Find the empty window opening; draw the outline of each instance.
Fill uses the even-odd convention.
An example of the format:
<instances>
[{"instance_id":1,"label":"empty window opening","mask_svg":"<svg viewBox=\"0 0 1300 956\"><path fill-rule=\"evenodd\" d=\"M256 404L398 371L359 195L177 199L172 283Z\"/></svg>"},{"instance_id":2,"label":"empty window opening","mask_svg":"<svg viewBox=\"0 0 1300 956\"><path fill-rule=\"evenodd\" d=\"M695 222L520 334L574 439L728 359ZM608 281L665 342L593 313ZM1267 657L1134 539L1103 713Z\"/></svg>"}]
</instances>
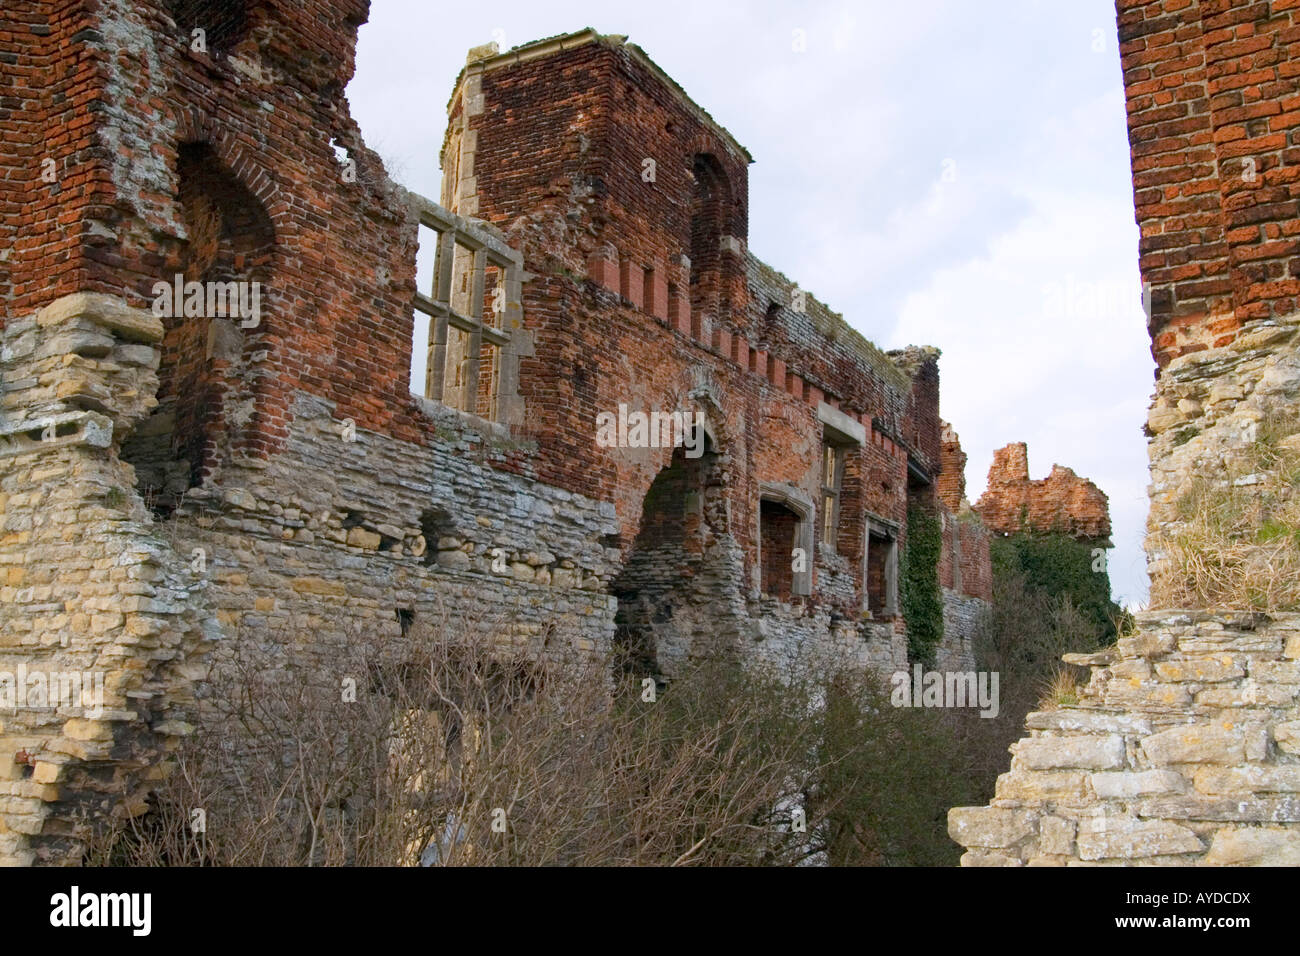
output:
<instances>
[{"instance_id":1,"label":"empty window opening","mask_svg":"<svg viewBox=\"0 0 1300 956\"><path fill-rule=\"evenodd\" d=\"M878 617L891 617L897 614L897 541L892 531L873 525L867 535L866 590L866 609Z\"/></svg>"},{"instance_id":2,"label":"empty window opening","mask_svg":"<svg viewBox=\"0 0 1300 956\"><path fill-rule=\"evenodd\" d=\"M821 540L828 547L834 550L839 550L838 534L840 515L840 500L844 463L844 448L824 441L820 471L821 497Z\"/></svg>"},{"instance_id":3,"label":"empty window opening","mask_svg":"<svg viewBox=\"0 0 1300 956\"><path fill-rule=\"evenodd\" d=\"M416 281L418 290L427 290L431 292L435 289L435 264L439 237L436 231L422 223L418 226L416 260ZM431 316L417 308L413 314L414 323L412 345L412 356L428 356L431 345ZM427 361L411 361L410 390L414 395L428 395Z\"/></svg>"},{"instance_id":4,"label":"empty window opening","mask_svg":"<svg viewBox=\"0 0 1300 956\"><path fill-rule=\"evenodd\" d=\"M419 284L414 304L417 315L413 337L413 353L426 355L423 372L411 371L411 385L426 397L487 420L500 421L505 417L501 399L507 361L512 361L511 334L523 325L518 299L521 264L513 250L440 207L421 200L417 277Z\"/></svg>"}]
</instances>

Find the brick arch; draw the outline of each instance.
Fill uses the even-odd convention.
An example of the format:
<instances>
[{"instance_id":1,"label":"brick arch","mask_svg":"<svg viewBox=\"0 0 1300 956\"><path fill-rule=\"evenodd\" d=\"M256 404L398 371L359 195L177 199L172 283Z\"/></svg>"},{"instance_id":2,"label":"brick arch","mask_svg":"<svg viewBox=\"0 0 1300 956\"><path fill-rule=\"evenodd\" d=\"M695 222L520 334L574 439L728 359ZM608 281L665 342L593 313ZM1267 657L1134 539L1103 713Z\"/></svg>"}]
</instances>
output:
<instances>
[{"instance_id":1,"label":"brick arch","mask_svg":"<svg viewBox=\"0 0 1300 956\"><path fill-rule=\"evenodd\" d=\"M246 151L240 142L203 110L191 107L177 111L177 146L193 143L207 145L215 155L263 205L275 228L278 246L286 239L297 234L298 230L292 214L291 204L282 196L277 178L272 170Z\"/></svg>"},{"instance_id":2,"label":"brick arch","mask_svg":"<svg viewBox=\"0 0 1300 956\"><path fill-rule=\"evenodd\" d=\"M683 165L688 175L692 173L695 159L700 156L709 156L715 161L725 177L729 215L724 223L724 228L732 234L740 235L747 232L747 212L744 207L747 190L741 188L747 174L746 165L738 162L730 150L706 133L699 133L686 144L683 156Z\"/></svg>"},{"instance_id":3,"label":"brick arch","mask_svg":"<svg viewBox=\"0 0 1300 956\"><path fill-rule=\"evenodd\" d=\"M677 384L652 391L646 408L667 411L678 409L691 413L704 412L704 425L710 455L728 456L734 451L735 439L732 426L728 420L726 392L707 366L697 365L685 369ZM648 449L652 459L648 462L656 475L671 464L674 449L670 448Z\"/></svg>"},{"instance_id":4,"label":"brick arch","mask_svg":"<svg viewBox=\"0 0 1300 956\"><path fill-rule=\"evenodd\" d=\"M302 229L289 198L292 194L292 187L281 187L280 177L255 152L251 152L206 110L191 104L174 110L176 130L175 149L186 144L208 145L214 155L261 204L272 224L275 240L269 271L271 276L281 275L287 255L301 241ZM271 375L253 378L249 393L253 400L253 415L243 434L234 441L234 449L263 457L288 435L284 418L288 402L285 394L273 386ZM251 337L266 342L282 341L287 316L277 316L274 308L276 284L268 286L270 309L265 309L261 325ZM272 345L264 362L273 365L282 360Z\"/></svg>"}]
</instances>

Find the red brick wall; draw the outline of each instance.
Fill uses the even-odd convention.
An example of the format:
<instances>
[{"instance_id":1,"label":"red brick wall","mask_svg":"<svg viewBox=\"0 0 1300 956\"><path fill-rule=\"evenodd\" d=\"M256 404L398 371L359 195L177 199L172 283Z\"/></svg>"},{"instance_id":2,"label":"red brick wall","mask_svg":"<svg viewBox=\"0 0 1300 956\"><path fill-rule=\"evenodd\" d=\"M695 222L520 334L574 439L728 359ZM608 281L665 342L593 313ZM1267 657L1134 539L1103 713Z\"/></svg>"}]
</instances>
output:
<instances>
[{"instance_id":1,"label":"red brick wall","mask_svg":"<svg viewBox=\"0 0 1300 956\"><path fill-rule=\"evenodd\" d=\"M37 84L37 97L21 100L16 123L32 132L3 140L3 166L18 169L4 188L5 228L18 237L11 269L14 296L8 314L27 312L69 291L129 292L133 305L149 306L154 283L180 271L189 256L178 198L180 146L192 142L206 142L223 165L262 203L275 228L275 249L262 300L263 323L245 342L245 357L256 366L248 384L256 409L239 442L254 455L272 452L287 434L288 397L298 388L335 399L339 418L354 418L359 425L418 440L423 426L408 397L415 230L401 193L388 182L377 156L364 148L341 91L352 72L356 30L369 6L361 0L250 4L249 37L229 51L193 52L188 34L173 24L162 0L103 0L96 4L52 4L51 36L35 40L21 33L40 19L34 4L18 2L16 33L0 33L22 69L5 71L4 84ZM59 190L41 184L33 161L46 152L57 160ZM346 147L357 164L356 182L345 182L330 139ZM262 71L266 81L248 78L247 70ZM23 209L16 229L12 209Z\"/></svg>"},{"instance_id":2,"label":"red brick wall","mask_svg":"<svg viewBox=\"0 0 1300 956\"><path fill-rule=\"evenodd\" d=\"M1129 117L1129 131L1143 279L1150 284L1152 351L1162 367L1177 355L1230 343L1245 322L1296 311L1300 282L1300 181L1294 173L1300 129L1300 4L1288 0L1117 0L1118 24Z\"/></svg>"},{"instance_id":3,"label":"red brick wall","mask_svg":"<svg viewBox=\"0 0 1300 956\"><path fill-rule=\"evenodd\" d=\"M908 446L929 469L939 460L937 352L917 350L905 376L881 353L876 360L891 371L882 378L863 358L818 330L831 319L825 307L810 300L815 317L790 310L790 283L745 255L748 156L624 46L590 41L537 59L494 66L481 73L482 111L466 115L464 99L454 96L444 170L455 170L463 120L477 137L474 158L477 215L497 225L525 254L526 269L536 277L524 286L524 321L534 332L535 356L521 360L520 374L531 434L538 439L537 473L546 480L616 503L626 542L633 538L646 491L667 460L667 451L606 451L593 445L595 416L618 407L670 410L686 397L703 370L724 402L717 424L729 465L730 531L753 559L761 482L793 485L817 502L822 429L816 406L824 399L867 426L868 440L846 463L837 546L859 581L866 512L905 522ZM741 252L719 249L712 260L694 256L698 283L716 282L716 292L696 288L695 301L712 309L707 325L690 305L689 277L679 258L702 244L691 223L694 165L699 154L708 154L714 192L705 219L741 243ZM644 181L644 159L655 161L655 182ZM444 200L456 193L444 184Z\"/></svg>"},{"instance_id":4,"label":"red brick wall","mask_svg":"<svg viewBox=\"0 0 1300 956\"><path fill-rule=\"evenodd\" d=\"M1026 444L1014 443L995 452L989 475L987 490L974 507L988 527L997 533L1012 534L1030 530L1065 533L1078 538L1109 539L1111 530L1107 496L1092 482L1079 477L1070 469L1055 464L1048 478L1030 481Z\"/></svg>"},{"instance_id":5,"label":"red brick wall","mask_svg":"<svg viewBox=\"0 0 1300 956\"><path fill-rule=\"evenodd\" d=\"M993 598L992 571L989 547L990 533L982 523L960 520L957 525L961 538L961 551L962 593L991 602Z\"/></svg>"},{"instance_id":6,"label":"red brick wall","mask_svg":"<svg viewBox=\"0 0 1300 956\"><path fill-rule=\"evenodd\" d=\"M937 491L940 501L951 512L958 513L961 509L966 487L964 470L967 462L967 456L962 449L957 435L947 423L941 423L940 471L937 482Z\"/></svg>"},{"instance_id":7,"label":"red brick wall","mask_svg":"<svg viewBox=\"0 0 1300 956\"><path fill-rule=\"evenodd\" d=\"M107 167L110 158L96 136L95 110L102 102L106 51L97 44L88 2L47 3L30 0L6 0L0 33L0 247L10 253L0 263L0 325L6 316L29 312L57 296L83 288L93 269L91 221L106 216L113 201ZM41 178L48 169L53 173L54 183Z\"/></svg>"}]
</instances>

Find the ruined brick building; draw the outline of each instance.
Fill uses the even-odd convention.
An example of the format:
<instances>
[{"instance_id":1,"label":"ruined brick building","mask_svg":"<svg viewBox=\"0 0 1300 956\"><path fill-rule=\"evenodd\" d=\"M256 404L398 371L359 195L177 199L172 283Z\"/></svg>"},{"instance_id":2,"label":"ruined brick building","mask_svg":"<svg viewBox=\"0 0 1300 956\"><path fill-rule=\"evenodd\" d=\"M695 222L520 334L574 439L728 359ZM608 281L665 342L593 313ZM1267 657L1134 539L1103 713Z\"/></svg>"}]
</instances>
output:
<instances>
[{"instance_id":1,"label":"ruined brick building","mask_svg":"<svg viewBox=\"0 0 1300 956\"><path fill-rule=\"evenodd\" d=\"M1157 378L1147 429L1152 474L1148 553L1154 596L1179 572L1170 555L1199 500L1215 503L1281 484L1294 495L1294 477L1270 480L1268 461L1285 461L1282 450L1300 448L1300 180L1300 6L1281 0L1116 0L1142 275ZM948 831L966 849L963 865L1300 865L1300 615L1295 607L1200 606L1140 612L1137 630L1100 653L1065 658L1089 670L1088 682L1074 702L1032 713L990 807L951 810ZM1238 551L1268 539L1261 510L1244 509L1256 521ZM1256 580L1266 589L1269 569Z\"/></svg>"},{"instance_id":2,"label":"ruined brick building","mask_svg":"<svg viewBox=\"0 0 1300 956\"><path fill-rule=\"evenodd\" d=\"M1091 481L1080 477L1068 468L1055 463L1047 479L1030 480L1027 447L1024 443L1014 443L996 451L989 473L987 489L974 507L986 527L993 533L1007 535L1030 531L1060 533L1081 541L1093 542L1103 548L1110 548L1111 528L1107 496Z\"/></svg>"},{"instance_id":3,"label":"ruined brick building","mask_svg":"<svg viewBox=\"0 0 1300 956\"><path fill-rule=\"evenodd\" d=\"M809 647L887 670L908 660L898 589L910 507L940 515L945 632L939 663L971 667L970 637L991 594L987 532L962 509L960 445L939 418L938 351L919 347L886 354L747 248L749 153L633 45L586 30L504 52L476 49L454 85L443 154L444 188L438 204L395 187L351 120L344 95L365 0L198 2L191 0L7 0L0 26L0 290L4 313L0 434L0 671L99 675L103 707L83 696L0 712L0 861L75 862L89 821L112 805L140 812L161 750L192 729L194 689L209 649L222 640L307 646L327 675L331 652L352 641L399 642L419 620L506 620L506 642L603 653L620 633L665 677L690 656L721 654L781 661ZM600 415L629 421L640 412L703 418L680 442L597 441ZM432 288L416 289L416 255L421 236L438 251ZM411 354L417 315L430 327L428 354ZM426 364L426 395L409 394L412 362ZM208 297L190 307L189 282Z\"/></svg>"}]
</instances>

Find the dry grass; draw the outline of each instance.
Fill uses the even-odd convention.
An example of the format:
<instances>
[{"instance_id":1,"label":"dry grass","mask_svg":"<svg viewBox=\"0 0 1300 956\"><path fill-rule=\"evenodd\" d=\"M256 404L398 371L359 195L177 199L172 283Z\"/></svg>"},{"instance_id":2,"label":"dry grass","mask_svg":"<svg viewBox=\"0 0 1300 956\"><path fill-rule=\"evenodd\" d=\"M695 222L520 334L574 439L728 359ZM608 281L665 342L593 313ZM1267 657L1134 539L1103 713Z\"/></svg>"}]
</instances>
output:
<instances>
[{"instance_id":1,"label":"dry grass","mask_svg":"<svg viewBox=\"0 0 1300 956\"><path fill-rule=\"evenodd\" d=\"M1293 437L1300 428L1300 422L1263 422L1250 455L1230 472L1231 484L1202 478L1178 504L1181 523L1173 533L1152 536L1152 548L1164 555L1167 563L1152 585L1152 606L1250 609L1263 611L1300 610L1300 451Z\"/></svg>"},{"instance_id":2,"label":"dry grass","mask_svg":"<svg viewBox=\"0 0 1300 956\"><path fill-rule=\"evenodd\" d=\"M1062 666L1044 680L1044 691L1038 705L1040 710L1053 710L1077 705L1082 695L1083 690L1073 671Z\"/></svg>"}]
</instances>

